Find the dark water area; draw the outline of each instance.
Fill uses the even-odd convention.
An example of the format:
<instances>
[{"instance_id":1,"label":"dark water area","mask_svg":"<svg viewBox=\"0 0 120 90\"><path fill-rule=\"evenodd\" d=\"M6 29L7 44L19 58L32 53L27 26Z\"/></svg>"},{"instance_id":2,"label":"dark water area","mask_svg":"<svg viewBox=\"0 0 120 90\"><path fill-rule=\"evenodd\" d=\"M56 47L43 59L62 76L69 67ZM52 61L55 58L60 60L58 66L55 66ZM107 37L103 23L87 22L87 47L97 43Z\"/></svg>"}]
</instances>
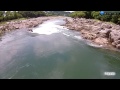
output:
<instances>
[{"instance_id":1,"label":"dark water area","mask_svg":"<svg viewBox=\"0 0 120 90\"><path fill-rule=\"evenodd\" d=\"M59 26L64 23L65 23L62 19L59 19L55 20L50 20L35 28L34 27L33 33L29 32L26 30L19 30L13 31L9 33L2 37L2 41L0 41L0 79L5 79L3 78L12 79L89 79L115 79L120 78L120 53L118 52L103 49L95 47L88 45L84 41L80 36L79 32L68 30L62 26ZM112 72L112 75L108 74Z\"/></svg>"}]
</instances>

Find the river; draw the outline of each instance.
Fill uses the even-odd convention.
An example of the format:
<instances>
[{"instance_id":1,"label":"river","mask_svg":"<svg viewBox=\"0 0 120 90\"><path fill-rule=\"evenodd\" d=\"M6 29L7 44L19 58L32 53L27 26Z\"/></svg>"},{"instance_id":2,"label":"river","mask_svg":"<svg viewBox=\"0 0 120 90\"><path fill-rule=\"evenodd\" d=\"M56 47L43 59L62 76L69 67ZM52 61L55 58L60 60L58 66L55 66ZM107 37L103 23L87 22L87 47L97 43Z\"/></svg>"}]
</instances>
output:
<instances>
[{"instance_id":1,"label":"river","mask_svg":"<svg viewBox=\"0 0 120 90\"><path fill-rule=\"evenodd\" d=\"M103 49L96 47L91 46L91 44L88 45L80 36L80 33L75 31L69 30L62 26L59 26L65 23L62 19L56 19L54 20L50 20L45 22L37 27L33 29L33 32L29 32L26 30L20 29L22 30L16 30L6 34L6 35L1 38L0 45L0 79L116 79L120 78L120 53L118 52Z\"/></svg>"}]
</instances>

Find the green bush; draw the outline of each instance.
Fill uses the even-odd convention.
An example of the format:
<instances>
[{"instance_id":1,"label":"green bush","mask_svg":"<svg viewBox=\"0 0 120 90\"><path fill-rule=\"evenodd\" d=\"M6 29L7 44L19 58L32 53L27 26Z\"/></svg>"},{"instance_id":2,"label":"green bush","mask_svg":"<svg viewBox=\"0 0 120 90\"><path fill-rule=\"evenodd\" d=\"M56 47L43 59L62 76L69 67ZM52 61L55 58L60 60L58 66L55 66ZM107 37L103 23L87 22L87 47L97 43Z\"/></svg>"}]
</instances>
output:
<instances>
[{"instance_id":1,"label":"green bush","mask_svg":"<svg viewBox=\"0 0 120 90\"><path fill-rule=\"evenodd\" d=\"M4 11L0 11L0 22L4 21Z\"/></svg>"},{"instance_id":2,"label":"green bush","mask_svg":"<svg viewBox=\"0 0 120 90\"><path fill-rule=\"evenodd\" d=\"M2 11L0 11L0 17L3 16L4 12Z\"/></svg>"},{"instance_id":3,"label":"green bush","mask_svg":"<svg viewBox=\"0 0 120 90\"><path fill-rule=\"evenodd\" d=\"M82 17L86 18L90 18L93 19L91 18L96 19L103 21L107 21L115 23L120 24L120 15L100 15L100 12L98 11L77 11L72 13L71 12L70 17L77 18L75 17L81 18Z\"/></svg>"},{"instance_id":4,"label":"green bush","mask_svg":"<svg viewBox=\"0 0 120 90\"><path fill-rule=\"evenodd\" d=\"M118 22L116 23L120 24L120 17L118 17Z\"/></svg>"},{"instance_id":5,"label":"green bush","mask_svg":"<svg viewBox=\"0 0 120 90\"><path fill-rule=\"evenodd\" d=\"M19 13L18 12L14 12L14 19L22 18L23 16Z\"/></svg>"},{"instance_id":6,"label":"green bush","mask_svg":"<svg viewBox=\"0 0 120 90\"><path fill-rule=\"evenodd\" d=\"M0 22L4 20L4 17L2 15L0 18Z\"/></svg>"},{"instance_id":7,"label":"green bush","mask_svg":"<svg viewBox=\"0 0 120 90\"><path fill-rule=\"evenodd\" d=\"M91 13L93 11L83 11L86 15L85 19L86 18L92 18Z\"/></svg>"},{"instance_id":8,"label":"green bush","mask_svg":"<svg viewBox=\"0 0 120 90\"><path fill-rule=\"evenodd\" d=\"M8 11L5 13L5 11L0 11L0 23L2 21L6 21L20 18L30 18L35 17L46 16L46 13L42 11L17 11L19 12L14 11L12 12ZM5 14L5 16L3 15Z\"/></svg>"},{"instance_id":9,"label":"green bush","mask_svg":"<svg viewBox=\"0 0 120 90\"><path fill-rule=\"evenodd\" d=\"M72 12L74 13L70 14L71 17L76 18L85 18L86 17L86 13L83 11L75 11L77 12Z\"/></svg>"},{"instance_id":10,"label":"green bush","mask_svg":"<svg viewBox=\"0 0 120 90\"><path fill-rule=\"evenodd\" d=\"M77 13L77 17L80 18L85 18L86 17L86 13L82 11L81 11Z\"/></svg>"},{"instance_id":11,"label":"green bush","mask_svg":"<svg viewBox=\"0 0 120 90\"><path fill-rule=\"evenodd\" d=\"M99 11L92 11L91 13L91 17L93 17L95 19L99 19L100 21L101 15L100 17Z\"/></svg>"},{"instance_id":12,"label":"green bush","mask_svg":"<svg viewBox=\"0 0 120 90\"><path fill-rule=\"evenodd\" d=\"M22 16L27 18L32 17L33 17L46 16L45 12L41 11L19 11L18 13L22 15Z\"/></svg>"},{"instance_id":13,"label":"green bush","mask_svg":"<svg viewBox=\"0 0 120 90\"><path fill-rule=\"evenodd\" d=\"M111 21L115 23L119 22L118 21L118 17L119 19L118 15L112 15Z\"/></svg>"},{"instance_id":14,"label":"green bush","mask_svg":"<svg viewBox=\"0 0 120 90\"><path fill-rule=\"evenodd\" d=\"M111 15L102 15L101 17L100 15L100 20L105 21L110 21L111 19Z\"/></svg>"}]
</instances>

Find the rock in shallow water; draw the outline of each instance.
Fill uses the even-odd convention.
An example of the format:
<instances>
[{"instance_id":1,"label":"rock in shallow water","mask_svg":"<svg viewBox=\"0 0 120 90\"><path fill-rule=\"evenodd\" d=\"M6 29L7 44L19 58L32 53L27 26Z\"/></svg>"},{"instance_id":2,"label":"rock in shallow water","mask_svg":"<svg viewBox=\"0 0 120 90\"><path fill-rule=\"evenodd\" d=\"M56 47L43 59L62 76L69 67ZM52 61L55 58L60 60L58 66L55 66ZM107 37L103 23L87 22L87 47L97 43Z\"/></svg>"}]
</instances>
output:
<instances>
[{"instance_id":1,"label":"rock in shallow water","mask_svg":"<svg viewBox=\"0 0 120 90\"><path fill-rule=\"evenodd\" d=\"M120 44L116 45L116 48L119 49L120 49Z\"/></svg>"},{"instance_id":2,"label":"rock in shallow water","mask_svg":"<svg viewBox=\"0 0 120 90\"><path fill-rule=\"evenodd\" d=\"M30 28L27 30L33 32L32 28Z\"/></svg>"},{"instance_id":3,"label":"rock in shallow water","mask_svg":"<svg viewBox=\"0 0 120 90\"><path fill-rule=\"evenodd\" d=\"M83 37L84 38L90 40L94 43L95 41L95 43L105 45L109 47L110 46L112 47L113 46L119 49L120 39L120 26L115 24L112 24L108 22L99 21L91 19L80 18L78 19L73 19L73 21L69 22L69 20L68 20L66 25L67 27L72 29L75 30L80 31Z\"/></svg>"},{"instance_id":4,"label":"rock in shallow water","mask_svg":"<svg viewBox=\"0 0 120 90\"><path fill-rule=\"evenodd\" d=\"M105 45L108 44L108 40L105 38L100 37L98 38L97 38L93 41L96 43L101 45Z\"/></svg>"},{"instance_id":5,"label":"rock in shallow water","mask_svg":"<svg viewBox=\"0 0 120 90\"><path fill-rule=\"evenodd\" d=\"M111 31L110 29L107 29L99 31L100 36L104 38L109 38L109 35Z\"/></svg>"},{"instance_id":6,"label":"rock in shallow water","mask_svg":"<svg viewBox=\"0 0 120 90\"><path fill-rule=\"evenodd\" d=\"M116 42L114 41L120 40L120 31L112 30L112 32L110 32L110 34L109 38L111 42Z\"/></svg>"}]
</instances>

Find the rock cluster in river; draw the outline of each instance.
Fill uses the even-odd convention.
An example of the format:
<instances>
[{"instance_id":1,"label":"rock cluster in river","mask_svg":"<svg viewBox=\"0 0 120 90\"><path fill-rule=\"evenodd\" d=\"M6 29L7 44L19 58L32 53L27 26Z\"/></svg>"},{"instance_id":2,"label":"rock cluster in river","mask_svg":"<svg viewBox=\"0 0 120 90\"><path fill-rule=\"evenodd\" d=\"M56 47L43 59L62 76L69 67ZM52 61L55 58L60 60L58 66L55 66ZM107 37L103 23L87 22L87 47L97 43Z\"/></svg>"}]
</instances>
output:
<instances>
[{"instance_id":1,"label":"rock cluster in river","mask_svg":"<svg viewBox=\"0 0 120 90\"><path fill-rule=\"evenodd\" d=\"M66 22L65 26L66 26L69 28L67 29L80 31L83 38L91 41L94 43L99 44L97 45L109 46L109 45L113 46L118 49L120 49L120 26L112 23L99 21L97 20L90 19L80 18L75 19L71 18L67 18L66 20L65 18Z\"/></svg>"},{"instance_id":2,"label":"rock cluster in river","mask_svg":"<svg viewBox=\"0 0 120 90\"><path fill-rule=\"evenodd\" d=\"M43 23L45 21L50 19L61 18L59 17L40 17L36 18L32 18L24 20L18 21L14 21L8 22L5 24L0 26L0 35L8 31L19 29L25 29L25 28L29 30L27 31L32 31L32 28L38 26L38 25Z\"/></svg>"},{"instance_id":3,"label":"rock cluster in river","mask_svg":"<svg viewBox=\"0 0 120 90\"><path fill-rule=\"evenodd\" d=\"M7 24L0 26L0 32L4 32L13 30L18 29L27 28L31 28L35 27L43 22L44 21L49 19L47 18L31 18L33 19L28 19L19 21L15 21L7 22Z\"/></svg>"}]
</instances>

